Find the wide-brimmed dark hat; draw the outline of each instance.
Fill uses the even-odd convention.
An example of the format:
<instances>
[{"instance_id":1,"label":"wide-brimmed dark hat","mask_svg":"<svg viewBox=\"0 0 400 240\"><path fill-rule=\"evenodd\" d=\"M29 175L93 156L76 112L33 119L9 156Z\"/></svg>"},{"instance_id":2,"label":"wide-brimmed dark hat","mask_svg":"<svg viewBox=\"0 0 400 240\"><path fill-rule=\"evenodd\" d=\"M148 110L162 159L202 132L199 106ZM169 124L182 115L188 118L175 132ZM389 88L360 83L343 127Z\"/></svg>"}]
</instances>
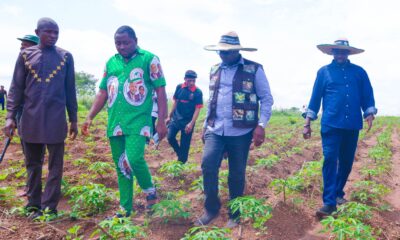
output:
<instances>
[{"instance_id":1,"label":"wide-brimmed dark hat","mask_svg":"<svg viewBox=\"0 0 400 240\"><path fill-rule=\"evenodd\" d=\"M39 44L39 38L37 36L33 35L25 35L25 36L21 38L17 38L18 40L25 41L29 41L35 43L35 44Z\"/></svg>"},{"instance_id":2,"label":"wide-brimmed dark hat","mask_svg":"<svg viewBox=\"0 0 400 240\"><path fill-rule=\"evenodd\" d=\"M218 44L216 45L208 45L204 47L205 50L212 51L232 51L236 50L247 51L257 51L257 48L242 47L240 43L239 38L236 32L232 31L222 35L220 40Z\"/></svg>"},{"instance_id":3,"label":"wide-brimmed dark hat","mask_svg":"<svg viewBox=\"0 0 400 240\"><path fill-rule=\"evenodd\" d=\"M364 52L364 50L362 49L356 48L349 45L349 41L347 39L343 38L342 38L335 41L334 44L323 44L317 45L317 48L323 52L329 55L333 55L332 49L348 50L349 51L349 55L358 54Z\"/></svg>"},{"instance_id":4,"label":"wide-brimmed dark hat","mask_svg":"<svg viewBox=\"0 0 400 240\"><path fill-rule=\"evenodd\" d=\"M187 70L185 73L185 78L197 78L197 73L195 71L191 70Z\"/></svg>"}]
</instances>

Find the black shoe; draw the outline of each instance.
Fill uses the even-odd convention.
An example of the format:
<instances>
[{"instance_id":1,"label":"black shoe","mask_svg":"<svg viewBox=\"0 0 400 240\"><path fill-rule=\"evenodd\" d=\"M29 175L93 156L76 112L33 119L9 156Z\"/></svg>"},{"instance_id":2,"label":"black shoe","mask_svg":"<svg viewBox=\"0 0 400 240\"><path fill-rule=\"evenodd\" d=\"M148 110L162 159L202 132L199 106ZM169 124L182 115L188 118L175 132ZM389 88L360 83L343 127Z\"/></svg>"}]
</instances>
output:
<instances>
[{"instance_id":1,"label":"black shoe","mask_svg":"<svg viewBox=\"0 0 400 240\"><path fill-rule=\"evenodd\" d=\"M23 208L25 209L27 213L34 213L41 210L40 206L33 206L27 205Z\"/></svg>"},{"instance_id":2,"label":"black shoe","mask_svg":"<svg viewBox=\"0 0 400 240\"><path fill-rule=\"evenodd\" d=\"M214 214L208 213L206 210L201 217L194 222L194 225L197 226L201 226L210 224L213 221L218 217L218 213Z\"/></svg>"},{"instance_id":3,"label":"black shoe","mask_svg":"<svg viewBox=\"0 0 400 240\"><path fill-rule=\"evenodd\" d=\"M332 206L324 205L323 207L319 209L316 213L316 216L320 219L322 219L333 214L337 210L336 206Z\"/></svg>"},{"instance_id":4,"label":"black shoe","mask_svg":"<svg viewBox=\"0 0 400 240\"><path fill-rule=\"evenodd\" d=\"M336 198L336 202L339 206L340 205L344 204L348 202L349 201L342 197L338 197Z\"/></svg>"},{"instance_id":5,"label":"black shoe","mask_svg":"<svg viewBox=\"0 0 400 240\"><path fill-rule=\"evenodd\" d=\"M151 210L154 205L156 204L158 199L157 194L156 192L149 194L146 196L147 206L146 204L146 209Z\"/></svg>"},{"instance_id":6,"label":"black shoe","mask_svg":"<svg viewBox=\"0 0 400 240\"><path fill-rule=\"evenodd\" d=\"M33 214L28 217L33 221L38 220L39 217L43 216L43 212L40 210L33 212Z\"/></svg>"}]
</instances>

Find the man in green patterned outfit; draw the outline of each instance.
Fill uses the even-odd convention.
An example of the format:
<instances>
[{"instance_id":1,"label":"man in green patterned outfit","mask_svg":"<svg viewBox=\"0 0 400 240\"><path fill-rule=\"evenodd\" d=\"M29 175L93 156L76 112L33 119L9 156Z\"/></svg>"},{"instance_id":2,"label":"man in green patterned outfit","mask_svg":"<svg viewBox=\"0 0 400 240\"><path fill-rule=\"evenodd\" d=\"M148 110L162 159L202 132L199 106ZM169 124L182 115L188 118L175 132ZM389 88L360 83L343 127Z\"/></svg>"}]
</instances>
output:
<instances>
[{"instance_id":1,"label":"man in green patterned outfit","mask_svg":"<svg viewBox=\"0 0 400 240\"><path fill-rule=\"evenodd\" d=\"M108 107L108 125L107 134L109 138L113 159L116 166L120 195L120 204L127 216L131 215L133 195L133 177L135 176L140 186L146 194L147 208L155 204L157 197L150 171L144 158L145 138L151 136L152 126L151 112L152 108L152 92L156 91L158 99L159 118L156 127L160 139L164 138L167 132L165 121L167 110L165 87L165 81L158 57L153 54L138 47L136 35L133 29L128 26L121 26L116 32L114 38L118 53L109 59L106 65L104 75L99 87L100 88L85 122L82 127L82 133L87 135L93 119L106 103ZM121 213L116 216L122 217Z\"/></svg>"}]
</instances>

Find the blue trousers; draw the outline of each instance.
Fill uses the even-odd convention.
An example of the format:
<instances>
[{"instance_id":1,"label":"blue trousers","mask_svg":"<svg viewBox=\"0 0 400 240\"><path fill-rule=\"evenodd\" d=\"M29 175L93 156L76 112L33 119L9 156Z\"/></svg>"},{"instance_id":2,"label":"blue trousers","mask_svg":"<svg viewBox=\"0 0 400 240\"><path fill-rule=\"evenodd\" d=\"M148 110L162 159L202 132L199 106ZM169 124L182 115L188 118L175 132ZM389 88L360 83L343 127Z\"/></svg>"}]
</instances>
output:
<instances>
[{"instance_id":1,"label":"blue trousers","mask_svg":"<svg viewBox=\"0 0 400 240\"><path fill-rule=\"evenodd\" d=\"M207 131L205 135L205 143L202 161L202 170L204 182L205 202L204 206L207 212L214 214L218 213L221 207L221 203L218 194L218 184L219 170L223 157L224 151L228 151L228 164L229 168L228 183L229 191L231 200L243 195L245 184L245 178L248 155L252 137L252 131L242 136L221 136ZM238 213L230 213L230 217L234 218L238 217Z\"/></svg>"},{"instance_id":2,"label":"blue trousers","mask_svg":"<svg viewBox=\"0 0 400 240\"><path fill-rule=\"evenodd\" d=\"M324 160L322 172L323 176L323 183L324 187L323 194L323 199L324 205L332 206L336 206L336 198L338 197L343 198L345 194L343 190L352 168L359 134L359 130L339 129L324 125L322 125L321 128L322 145L323 149Z\"/></svg>"}]
</instances>

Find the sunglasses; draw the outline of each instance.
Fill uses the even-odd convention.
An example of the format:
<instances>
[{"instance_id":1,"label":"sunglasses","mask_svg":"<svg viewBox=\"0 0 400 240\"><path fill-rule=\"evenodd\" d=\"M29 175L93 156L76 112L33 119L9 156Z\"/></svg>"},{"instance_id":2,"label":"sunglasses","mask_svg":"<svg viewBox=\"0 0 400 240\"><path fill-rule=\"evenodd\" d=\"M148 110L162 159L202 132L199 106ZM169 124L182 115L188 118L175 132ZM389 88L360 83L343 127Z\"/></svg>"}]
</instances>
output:
<instances>
[{"instance_id":1,"label":"sunglasses","mask_svg":"<svg viewBox=\"0 0 400 240\"><path fill-rule=\"evenodd\" d=\"M216 52L220 55L228 55L233 54L239 52L235 50L227 51L225 51L221 50Z\"/></svg>"}]
</instances>

